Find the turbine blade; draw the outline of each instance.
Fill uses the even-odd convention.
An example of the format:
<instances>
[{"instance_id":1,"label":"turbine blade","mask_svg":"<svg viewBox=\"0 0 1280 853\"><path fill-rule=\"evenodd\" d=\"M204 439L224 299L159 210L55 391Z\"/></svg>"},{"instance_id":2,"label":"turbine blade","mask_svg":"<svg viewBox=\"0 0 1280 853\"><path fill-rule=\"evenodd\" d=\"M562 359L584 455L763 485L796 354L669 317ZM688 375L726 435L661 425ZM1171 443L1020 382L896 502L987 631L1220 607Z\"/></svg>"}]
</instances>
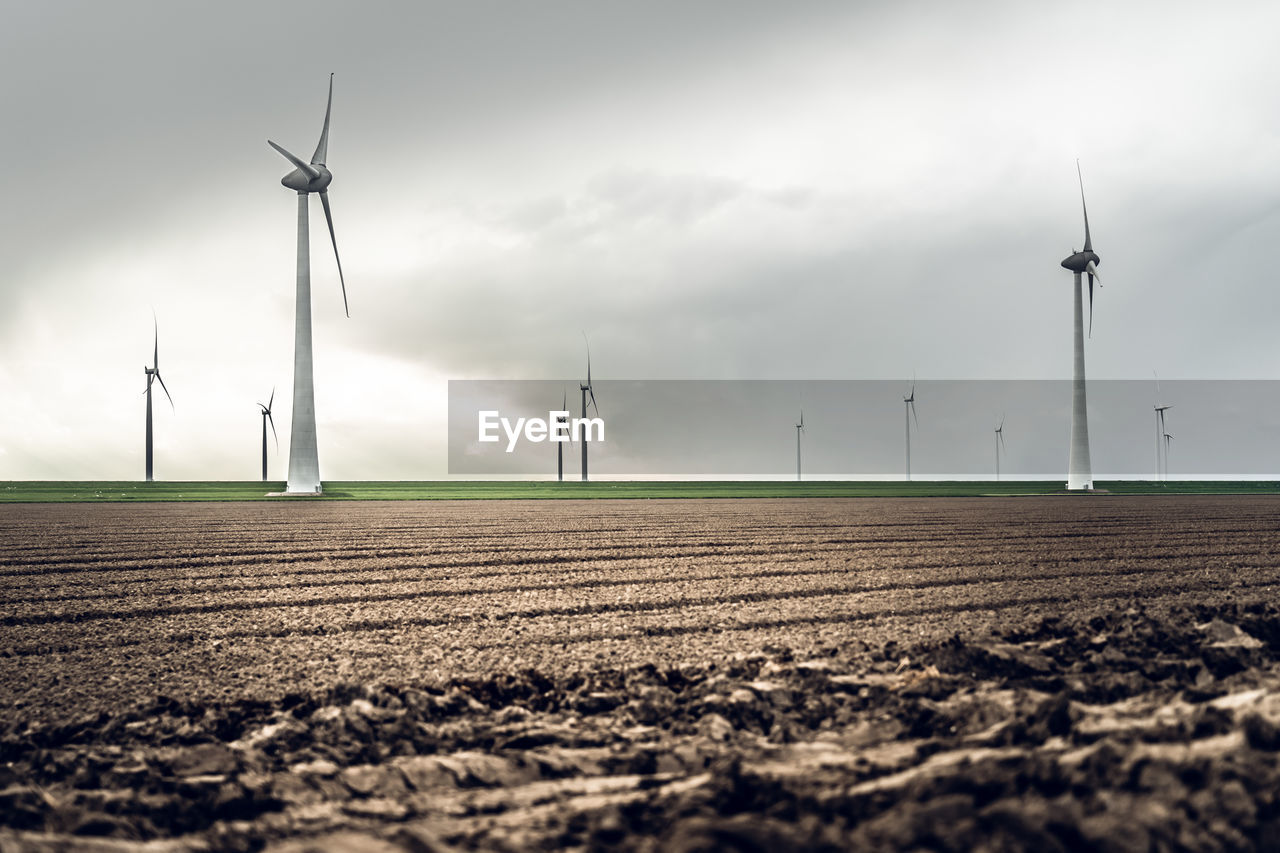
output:
<instances>
[{"instance_id":1,"label":"turbine blade","mask_svg":"<svg viewBox=\"0 0 1280 853\"><path fill-rule=\"evenodd\" d=\"M277 450L278 452L278 436L274 427L273 419L269 410L266 413L267 419L271 427Z\"/></svg>"},{"instance_id":2,"label":"turbine blade","mask_svg":"<svg viewBox=\"0 0 1280 853\"><path fill-rule=\"evenodd\" d=\"M173 402L172 398L168 391L158 370L155 370L155 379L159 381L171 404L171 409L172 407L176 413L176 407Z\"/></svg>"},{"instance_id":3,"label":"turbine blade","mask_svg":"<svg viewBox=\"0 0 1280 853\"><path fill-rule=\"evenodd\" d=\"M591 406L595 407L596 413L598 417L599 415L598 406L594 397L594 394L589 381L588 383L588 392L591 402Z\"/></svg>"},{"instance_id":4,"label":"turbine blade","mask_svg":"<svg viewBox=\"0 0 1280 853\"><path fill-rule=\"evenodd\" d=\"M158 370L158 322L153 315L154 346L152 370Z\"/></svg>"},{"instance_id":5,"label":"turbine blade","mask_svg":"<svg viewBox=\"0 0 1280 853\"><path fill-rule=\"evenodd\" d=\"M271 411L273 403L274 398L274 394L276 389L273 386L273 390L269 399L267 406L268 414Z\"/></svg>"},{"instance_id":6,"label":"turbine blade","mask_svg":"<svg viewBox=\"0 0 1280 853\"><path fill-rule=\"evenodd\" d=\"M349 311L345 289L345 282L343 276L340 260L336 243L336 238L331 214L331 210L327 194L327 190L322 190L319 194L321 199L326 218L326 220L334 249L340 278L344 302L344 311L349 319Z\"/></svg>"},{"instance_id":7,"label":"turbine blade","mask_svg":"<svg viewBox=\"0 0 1280 853\"><path fill-rule=\"evenodd\" d=\"M916 412L916 408L914 405L914 401L912 400L909 405L911 410L914 422L918 431L918 417Z\"/></svg>"},{"instance_id":8,"label":"turbine blade","mask_svg":"<svg viewBox=\"0 0 1280 853\"><path fill-rule=\"evenodd\" d=\"M1082 200L1082 210L1084 215L1085 231L1085 241L1083 251L1088 252L1092 252L1091 243L1091 239L1087 214L1087 207L1085 204L1085 197L1083 188L1082 175L1080 169L1079 160L1077 160L1077 168Z\"/></svg>"},{"instance_id":9,"label":"turbine blade","mask_svg":"<svg viewBox=\"0 0 1280 853\"><path fill-rule=\"evenodd\" d=\"M329 129L333 87L333 72L330 76L328 101L326 111L322 132L316 149L311 160L311 164L323 166L326 165L327 151L327 141Z\"/></svg>"},{"instance_id":10,"label":"turbine blade","mask_svg":"<svg viewBox=\"0 0 1280 853\"><path fill-rule=\"evenodd\" d=\"M312 180L314 180L319 177L319 172L312 166L269 139L268 144L293 164L297 168L302 171Z\"/></svg>"},{"instance_id":11,"label":"turbine blade","mask_svg":"<svg viewBox=\"0 0 1280 853\"><path fill-rule=\"evenodd\" d=\"M586 343L587 353L587 383L589 389L591 386L590 351L589 344L589 340L583 330L584 343Z\"/></svg>"},{"instance_id":12,"label":"turbine blade","mask_svg":"<svg viewBox=\"0 0 1280 853\"><path fill-rule=\"evenodd\" d=\"M1093 286L1095 277L1091 272L1088 277L1089 297L1089 337L1091 338L1092 317L1093 309Z\"/></svg>"}]
</instances>

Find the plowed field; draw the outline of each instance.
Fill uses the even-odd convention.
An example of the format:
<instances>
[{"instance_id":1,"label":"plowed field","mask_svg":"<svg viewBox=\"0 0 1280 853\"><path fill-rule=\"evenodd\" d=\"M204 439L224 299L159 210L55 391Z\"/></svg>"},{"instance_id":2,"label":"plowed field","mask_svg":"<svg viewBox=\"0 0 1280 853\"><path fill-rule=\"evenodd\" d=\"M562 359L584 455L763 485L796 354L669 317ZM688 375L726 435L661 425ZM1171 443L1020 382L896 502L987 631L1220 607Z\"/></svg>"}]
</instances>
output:
<instances>
[{"instance_id":1,"label":"plowed field","mask_svg":"<svg viewBox=\"0 0 1280 853\"><path fill-rule=\"evenodd\" d=\"M964 849L995 839L1045 849L1107 839L1138 849L1167 840L1249 849L1280 825L1274 751L1280 747L1280 618L1273 606L1280 579L1280 497L1070 497L971 499L864 499L8 505L0 508L0 722L4 727L0 842L29 850L149 839L183 849L324 845L374 850L623 846L638 849L937 846ZM1127 797L1161 806L1145 818L1126 819Z\"/></svg>"}]
</instances>

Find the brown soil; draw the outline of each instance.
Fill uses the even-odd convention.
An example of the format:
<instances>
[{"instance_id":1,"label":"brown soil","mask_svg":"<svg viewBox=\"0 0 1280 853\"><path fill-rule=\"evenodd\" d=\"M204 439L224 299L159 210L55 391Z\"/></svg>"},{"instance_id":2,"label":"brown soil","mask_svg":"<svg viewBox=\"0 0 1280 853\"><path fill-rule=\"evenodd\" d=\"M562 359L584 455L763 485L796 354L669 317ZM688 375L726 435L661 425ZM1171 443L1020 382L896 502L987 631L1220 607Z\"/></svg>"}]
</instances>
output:
<instances>
[{"instance_id":1,"label":"brown soil","mask_svg":"<svg viewBox=\"0 0 1280 853\"><path fill-rule=\"evenodd\" d=\"M1278 498L1006 498L1002 499L73 505L4 506L0 523L0 850L112 850L146 841L157 849L679 849L1258 849L1280 837L1280 647Z\"/></svg>"}]
</instances>

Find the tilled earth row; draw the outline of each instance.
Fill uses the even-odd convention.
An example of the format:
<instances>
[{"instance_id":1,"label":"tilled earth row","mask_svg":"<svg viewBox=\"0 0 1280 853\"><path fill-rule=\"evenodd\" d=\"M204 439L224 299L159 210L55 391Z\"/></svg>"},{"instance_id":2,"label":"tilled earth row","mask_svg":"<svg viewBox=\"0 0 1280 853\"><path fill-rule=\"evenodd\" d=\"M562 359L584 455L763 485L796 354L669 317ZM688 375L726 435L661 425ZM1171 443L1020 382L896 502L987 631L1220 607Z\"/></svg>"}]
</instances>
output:
<instances>
[{"instance_id":1,"label":"tilled earth row","mask_svg":"<svg viewBox=\"0 0 1280 853\"><path fill-rule=\"evenodd\" d=\"M322 692L219 705L168 698L124 712L103 711L59 726L12 724L3 736L0 850L34 850L247 850L629 849L633 850L932 849L1265 849L1280 837L1280 611L1260 606L1180 609L1161 619L1135 609L1084 619L1050 620L1002 635L800 658L781 646L708 664L560 673L519 671L427 689L395 684L342 685Z\"/></svg>"},{"instance_id":2,"label":"tilled earth row","mask_svg":"<svg viewBox=\"0 0 1280 853\"><path fill-rule=\"evenodd\" d=\"M884 501L843 500L239 506L19 507L0 516L0 850L269 849L961 849L1261 849L1280 836L1280 621L1274 499L1183 498Z\"/></svg>"}]
</instances>

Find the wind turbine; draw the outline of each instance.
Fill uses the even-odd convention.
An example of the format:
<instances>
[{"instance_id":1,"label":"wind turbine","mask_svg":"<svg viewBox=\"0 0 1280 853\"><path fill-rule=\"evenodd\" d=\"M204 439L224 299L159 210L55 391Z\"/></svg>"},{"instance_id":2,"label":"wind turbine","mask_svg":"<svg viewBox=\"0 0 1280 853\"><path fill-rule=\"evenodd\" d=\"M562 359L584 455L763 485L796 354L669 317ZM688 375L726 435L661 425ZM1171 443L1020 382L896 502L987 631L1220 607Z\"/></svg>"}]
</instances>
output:
<instances>
[{"instance_id":1,"label":"wind turbine","mask_svg":"<svg viewBox=\"0 0 1280 853\"><path fill-rule=\"evenodd\" d=\"M996 479L998 483L1000 479L1000 457L1002 449L1004 449L1003 428L1005 418L1003 415L1000 424L994 431L995 435L995 446Z\"/></svg>"},{"instance_id":2,"label":"wind turbine","mask_svg":"<svg viewBox=\"0 0 1280 853\"><path fill-rule=\"evenodd\" d=\"M1165 411L1173 407L1169 405L1160 405L1160 388L1157 374L1156 376L1157 398L1154 410L1156 418L1156 446L1157 480L1162 479L1161 449L1161 438L1165 433ZM1163 470L1163 478L1167 478L1167 444L1166 442Z\"/></svg>"},{"instance_id":3,"label":"wind turbine","mask_svg":"<svg viewBox=\"0 0 1280 853\"><path fill-rule=\"evenodd\" d=\"M1067 490L1091 490L1093 486L1090 461L1085 377L1082 275L1088 274L1090 330L1091 334L1093 287L1100 259L1092 248L1080 168L1077 160L1078 178L1080 185L1085 227L1084 249L1078 252L1073 249L1072 255L1062 261L1061 266L1073 272L1074 310L1074 354L1071 437L1069 456Z\"/></svg>"},{"instance_id":4,"label":"wind turbine","mask_svg":"<svg viewBox=\"0 0 1280 853\"><path fill-rule=\"evenodd\" d=\"M796 424L797 434L796 432L797 448L797 481L801 481L801 434L804 430L803 412L801 409L799 423Z\"/></svg>"},{"instance_id":5,"label":"wind turbine","mask_svg":"<svg viewBox=\"0 0 1280 853\"><path fill-rule=\"evenodd\" d=\"M1167 482L1168 472L1168 456L1169 446L1173 436L1166 432L1163 436L1165 444L1165 477Z\"/></svg>"},{"instance_id":6,"label":"wind turbine","mask_svg":"<svg viewBox=\"0 0 1280 853\"><path fill-rule=\"evenodd\" d=\"M332 176L326 165L333 82L331 73L327 108L319 141L309 164L268 139L268 144L296 167L281 180L281 184L298 193L297 269L293 401L292 406L289 468L286 494L315 495L321 492L315 419L311 309L308 201L310 193L318 193L322 203L337 263L344 302L344 310L349 318L345 287L327 193Z\"/></svg>"},{"instance_id":7,"label":"wind turbine","mask_svg":"<svg viewBox=\"0 0 1280 853\"><path fill-rule=\"evenodd\" d=\"M569 441L572 446L573 443L571 434L568 430L568 414L556 417L557 431L557 435L565 434L569 435ZM558 482L563 482L563 469L564 460L563 453L563 441L557 441L558 461ZM562 411L567 412L567 392L565 392L562 401Z\"/></svg>"},{"instance_id":8,"label":"wind turbine","mask_svg":"<svg viewBox=\"0 0 1280 853\"><path fill-rule=\"evenodd\" d=\"M918 420L914 404L915 380L914 377L909 395L904 397L903 401L905 405L904 414L905 421L906 451L906 480L910 482L911 476L911 466L910 445L911 423L914 418L918 431Z\"/></svg>"},{"instance_id":9,"label":"wind turbine","mask_svg":"<svg viewBox=\"0 0 1280 853\"><path fill-rule=\"evenodd\" d=\"M589 341L584 332L583 334L587 349L587 376L586 383L580 385L582 419L585 424L587 418L588 396L590 397L590 405L595 407L597 416L599 415L598 408L594 396L591 375ZM588 442L584 434L581 450L582 455L581 474L581 481L588 482Z\"/></svg>"},{"instance_id":10,"label":"wind turbine","mask_svg":"<svg viewBox=\"0 0 1280 853\"><path fill-rule=\"evenodd\" d=\"M146 378L146 417L145 440L145 473L146 481L153 481L153 448L152 387L153 381L159 381L175 412L173 401L165 385L158 369L158 324L153 315L154 342L153 367L144 367Z\"/></svg>"},{"instance_id":11,"label":"wind turbine","mask_svg":"<svg viewBox=\"0 0 1280 853\"><path fill-rule=\"evenodd\" d=\"M270 423L272 434L276 441L278 450L278 437L275 430L272 415L272 407L275 391L274 387L268 404L257 404L261 407L262 423L262 478L264 482L268 479L267 431L268 422Z\"/></svg>"}]
</instances>

